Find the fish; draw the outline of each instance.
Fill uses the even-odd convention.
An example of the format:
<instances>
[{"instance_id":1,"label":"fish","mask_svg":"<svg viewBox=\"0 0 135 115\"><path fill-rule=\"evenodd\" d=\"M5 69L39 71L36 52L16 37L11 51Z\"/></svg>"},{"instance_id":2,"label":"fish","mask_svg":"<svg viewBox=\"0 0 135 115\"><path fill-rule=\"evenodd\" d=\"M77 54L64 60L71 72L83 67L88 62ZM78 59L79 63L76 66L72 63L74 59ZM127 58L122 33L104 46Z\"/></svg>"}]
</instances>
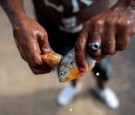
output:
<instances>
[{"instance_id":1,"label":"fish","mask_svg":"<svg viewBox=\"0 0 135 115\"><path fill-rule=\"evenodd\" d=\"M77 79L85 75L93 69L95 65L96 61L96 60L89 55L87 54L88 67L89 67L88 71L84 73L84 72L79 71L78 67L75 60L75 53L74 48L68 52L62 59L57 69L58 77L60 82L66 82L72 80Z\"/></svg>"}]
</instances>

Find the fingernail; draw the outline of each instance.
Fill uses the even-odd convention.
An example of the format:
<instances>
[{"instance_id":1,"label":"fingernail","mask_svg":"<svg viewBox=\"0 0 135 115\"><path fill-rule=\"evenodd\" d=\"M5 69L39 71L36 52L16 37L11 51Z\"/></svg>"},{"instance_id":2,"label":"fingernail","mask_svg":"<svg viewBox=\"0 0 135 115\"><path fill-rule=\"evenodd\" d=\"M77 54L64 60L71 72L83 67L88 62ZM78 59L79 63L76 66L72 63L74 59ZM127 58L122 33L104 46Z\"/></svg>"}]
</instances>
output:
<instances>
[{"instance_id":1,"label":"fingernail","mask_svg":"<svg viewBox=\"0 0 135 115\"><path fill-rule=\"evenodd\" d=\"M80 67L79 69L81 72L85 72L86 71L84 67Z\"/></svg>"}]
</instances>

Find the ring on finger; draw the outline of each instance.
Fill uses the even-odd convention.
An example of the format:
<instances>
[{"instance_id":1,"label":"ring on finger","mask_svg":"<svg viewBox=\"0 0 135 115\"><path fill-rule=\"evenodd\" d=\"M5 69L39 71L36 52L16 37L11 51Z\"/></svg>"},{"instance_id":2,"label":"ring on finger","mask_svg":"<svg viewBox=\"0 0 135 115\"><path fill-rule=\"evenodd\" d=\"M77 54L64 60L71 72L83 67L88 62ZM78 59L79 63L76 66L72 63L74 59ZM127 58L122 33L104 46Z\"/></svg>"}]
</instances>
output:
<instances>
[{"instance_id":1,"label":"ring on finger","mask_svg":"<svg viewBox=\"0 0 135 115\"><path fill-rule=\"evenodd\" d=\"M94 43L89 43L89 47L94 50L96 51L100 49L101 47L101 42L92 42Z\"/></svg>"}]
</instances>

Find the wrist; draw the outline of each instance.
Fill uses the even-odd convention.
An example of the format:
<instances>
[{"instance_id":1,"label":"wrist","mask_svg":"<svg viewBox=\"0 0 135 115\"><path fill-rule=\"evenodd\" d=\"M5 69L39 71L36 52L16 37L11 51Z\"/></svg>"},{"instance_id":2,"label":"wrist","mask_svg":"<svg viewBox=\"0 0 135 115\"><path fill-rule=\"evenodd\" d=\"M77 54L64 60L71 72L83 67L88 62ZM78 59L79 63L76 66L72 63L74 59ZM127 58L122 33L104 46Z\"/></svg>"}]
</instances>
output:
<instances>
[{"instance_id":1,"label":"wrist","mask_svg":"<svg viewBox=\"0 0 135 115\"><path fill-rule=\"evenodd\" d=\"M27 15L23 14L25 13L21 13L19 14L15 14L10 17L11 22L13 29L17 27L19 24L23 23L24 20L28 18Z\"/></svg>"}]
</instances>

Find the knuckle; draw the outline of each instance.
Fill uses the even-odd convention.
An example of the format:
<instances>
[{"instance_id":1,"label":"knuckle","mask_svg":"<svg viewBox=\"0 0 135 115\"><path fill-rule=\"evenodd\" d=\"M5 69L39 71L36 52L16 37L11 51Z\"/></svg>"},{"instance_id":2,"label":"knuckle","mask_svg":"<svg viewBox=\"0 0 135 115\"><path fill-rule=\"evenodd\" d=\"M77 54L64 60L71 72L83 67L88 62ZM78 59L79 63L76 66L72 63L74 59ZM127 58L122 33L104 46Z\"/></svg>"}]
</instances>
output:
<instances>
[{"instance_id":1,"label":"knuckle","mask_svg":"<svg viewBox=\"0 0 135 115\"><path fill-rule=\"evenodd\" d=\"M33 65L29 63L29 66L33 74L37 74L37 72L33 66Z\"/></svg>"},{"instance_id":2,"label":"knuckle","mask_svg":"<svg viewBox=\"0 0 135 115\"><path fill-rule=\"evenodd\" d=\"M38 75L39 74L39 70L35 69L37 68L32 65L34 64L29 63L29 66L33 74Z\"/></svg>"},{"instance_id":3,"label":"knuckle","mask_svg":"<svg viewBox=\"0 0 135 115\"><path fill-rule=\"evenodd\" d=\"M46 36L47 34L46 30L43 28L41 30L42 35Z\"/></svg>"},{"instance_id":4,"label":"knuckle","mask_svg":"<svg viewBox=\"0 0 135 115\"><path fill-rule=\"evenodd\" d=\"M117 25L120 27L125 28L125 29L130 27L131 25L130 21L118 21Z\"/></svg>"},{"instance_id":5,"label":"knuckle","mask_svg":"<svg viewBox=\"0 0 135 115\"><path fill-rule=\"evenodd\" d=\"M40 73L34 70L32 70L33 74L38 75Z\"/></svg>"},{"instance_id":6,"label":"knuckle","mask_svg":"<svg viewBox=\"0 0 135 115\"><path fill-rule=\"evenodd\" d=\"M46 31L44 31L43 34L43 36L47 37L48 35Z\"/></svg>"},{"instance_id":7,"label":"knuckle","mask_svg":"<svg viewBox=\"0 0 135 115\"><path fill-rule=\"evenodd\" d=\"M40 70L36 68L37 69L33 68L35 69L31 69L33 73L33 74L37 75L41 74L50 73L50 71L44 71L46 70L42 71L44 70Z\"/></svg>"},{"instance_id":8,"label":"knuckle","mask_svg":"<svg viewBox=\"0 0 135 115\"><path fill-rule=\"evenodd\" d=\"M48 37L48 36L47 32L43 29L40 29L40 30L38 34L42 40L43 39L47 37Z\"/></svg>"},{"instance_id":9,"label":"knuckle","mask_svg":"<svg viewBox=\"0 0 135 115\"><path fill-rule=\"evenodd\" d=\"M94 23L94 25L99 27L103 26L103 20L96 20Z\"/></svg>"},{"instance_id":10,"label":"knuckle","mask_svg":"<svg viewBox=\"0 0 135 115\"><path fill-rule=\"evenodd\" d=\"M33 73L33 74L37 75L41 74L41 71L34 67L31 67L31 69Z\"/></svg>"}]
</instances>

